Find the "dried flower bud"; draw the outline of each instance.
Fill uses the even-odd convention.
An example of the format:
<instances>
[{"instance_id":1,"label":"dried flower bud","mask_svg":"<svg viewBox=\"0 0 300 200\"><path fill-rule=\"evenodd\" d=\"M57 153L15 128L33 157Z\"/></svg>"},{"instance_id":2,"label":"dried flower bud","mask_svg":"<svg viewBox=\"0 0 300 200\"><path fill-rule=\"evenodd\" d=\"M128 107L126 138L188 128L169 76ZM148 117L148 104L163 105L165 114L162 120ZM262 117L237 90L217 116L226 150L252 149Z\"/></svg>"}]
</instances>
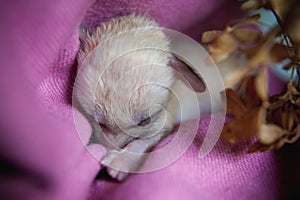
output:
<instances>
[{"instance_id":1,"label":"dried flower bud","mask_svg":"<svg viewBox=\"0 0 300 200\"><path fill-rule=\"evenodd\" d=\"M279 95L272 96L270 99L270 104L267 117L267 124L262 124L259 131L258 136L258 141L252 145L249 149L250 152L263 151L273 149L278 149L282 147L286 143L290 143L296 141L300 135L300 105L298 105L297 100L299 100L299 93L292 84L293 83L289 82L285 90Z\"/></svg>"},{"instance_id":2,"label":"dried flower bud","mask_svg":"<svg viewBox=\"0 0 300 200\"><path fill-rule=\"evenodd\" d=\"M273 124L262 124L259 129L258 135L259 141L261 144L268 145L272 144L278 140L285 134L288 132L278 126Z\"/></svg>"},{"instance_id":3,"label":"dried flower bud","mask_svg":"<svg viewBox=\"0 0 300 200\"><path fill-rule=\"evenodd\" d=\"M237 49L238 45L238 44L234 37L229 32L225 31L210 45L209 46L209 51L211 55L211 56L216 63L220 62L223 60L224 60L229 57L229 55Z\"/></svg>"},{"instance_id":4,"label":"dried flower bud","mask_svg":"<svg viewBox=\"0 0 300 200\"><path fill-rule=\"evenodd\" d=\"M227 113L233 116L234 119L224 125L221 138L232 143L249 138L253 136L257 136L258 140L249 147L249 152L265 151L272 149L279 149L286 143L291 143L296 141L300 135L300 88L295 87L292 80L296 78L299 84L300 62L300 0L247 0L242 5L242 10L247 10L263 8L271 10L276 18L277 22L266 34L262 34L257 25L265 25L258 21L261 15L257 14L229 22L225 30L221 31L216 30L205 32L202 37L202 42L209 43L208 47L211 57L215 62L228 61L228 58L242 58L243 62L232 62L235 66L224 69L220 67L222 75L226 74L224 77L226 86L238 85L235 90L231 89L226 89L227 101ZM275 63L281 62L288 59L290 61L285 64L284 69L293 69L293 75L285 90L281 94L268 97L268 86L267 67Z\"/></svg>"}]
</instances>

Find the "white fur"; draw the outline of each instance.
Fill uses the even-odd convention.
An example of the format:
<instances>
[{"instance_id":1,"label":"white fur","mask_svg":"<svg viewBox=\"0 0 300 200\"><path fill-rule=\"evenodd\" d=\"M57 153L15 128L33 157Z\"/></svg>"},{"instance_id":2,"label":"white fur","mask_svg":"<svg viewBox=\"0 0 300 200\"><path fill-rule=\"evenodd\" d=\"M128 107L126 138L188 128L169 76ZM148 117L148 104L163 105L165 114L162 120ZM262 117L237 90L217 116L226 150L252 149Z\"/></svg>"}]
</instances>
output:
<instances>
[{"instance_id":1,"label":"white fur","mask_svg":"<svg viewBox=\"0 0 300 200\"><path fill-rule=\"evenodd\" d=\"M103 131L99 124L104 124L105 128L105 134L117 145L129 151L134 150L141 153L150 149L172 130L173 124L177 117L171 114L172 110L166 110L167 108L171 109L173 106L166 106L170 99L170 94L169 90L174 82L174 76L172 69L169 65L172 56L169 51L169 41L165 35L154 21L147 18L133 15L123 17L115 18L108 22L102 24L91 34L87 33L82 39L82 47L78 54L79 69L74 88L74 96L78 104L78 108L83 112L90 121L100 143L109 146L103 139ZM122 165L123 155L112 149L102 163L109 166L112 162ZM108 168L110 175L117 179L122 180L126 177L126 173L114 169ZM137 169L141 164L140 160L145 158L134 158L135 161L128 165L128 172ZM149 115L152 116L150 125L140 126L137 124Z\"/></svg>"}]
</instances>

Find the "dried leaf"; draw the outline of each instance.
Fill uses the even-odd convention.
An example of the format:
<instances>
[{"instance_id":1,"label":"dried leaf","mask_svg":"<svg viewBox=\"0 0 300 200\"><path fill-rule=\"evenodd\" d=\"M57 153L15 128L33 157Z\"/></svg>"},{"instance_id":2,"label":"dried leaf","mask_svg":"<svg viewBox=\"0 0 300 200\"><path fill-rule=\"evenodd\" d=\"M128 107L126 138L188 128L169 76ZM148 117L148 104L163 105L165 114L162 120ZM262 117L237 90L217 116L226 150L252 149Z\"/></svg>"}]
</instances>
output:
<instances>
[{"instance_id":1,"label":"dried leaf","mask_svg":"<svg viewBox=\"0 0 300 200\"><path fill-rule=\"evenodd\" d=\"M300 106L296 103L295 99L299 99L299 93L291 82L289 82L284 89L281 94L272 96L270 99L270 105L268 109L267 117L266 119L268 124L261 124L258 134L258 141L249 147L249 152L263 151L273 149L278 149L282 147L285 143L289 143L294 142L299 138L300 134Z\"/></svg>"},{"instance_id":2,"label":"dried leaf","mask_svg":"<svg viewBox=\"0 0 300 200\"><path fill-rule=\"evenodd\" d=\"M202 34L202 42L205 43L210 43L214 41L218 37L222 34L223 31L213 30L211 31L207 31Z\"/></svg>"},{"instance_id":3,"label":"dried leaf","mask_svg":"<svg viewBox=\"0 0 300 200\"><path fill-rule=\"evenodd\" d=\"M247 81L245 88L245 92L243 96L242 97L244 103L248 109L251 109L259 107L262 105L262 101L258 94L257 89L256 85L255 87L255 82L257 78L255 75L255 77L251 76Z\"/></svg>"},{"instance_id":4,"label":"dried leaf","mask_svg":"<svg viewBox=\"0 0 300 200\"><path fill-rule=\"evenodd\" d=\"M235 51L238 47L238 44L234 37L229 32L225 31L213 42L213 43L209 45L209 51L213 60L217 63L228 58L231 53Z\"/></svg>"},{"instance_id":5,"label":"dried leaf","mask_svg":"<svg viewBox=\"0 0 300 200\"><path fill-rule=\"evenodd\" d=\"M248 10L257 9L263 7L267 2L268 1L260 0L249 0L245 2L244 2L241 7L243 11L244 10Z\"/></svg>"},{"instance_id":6,"label":"dried leaf","mask_svg":"<svg viewBox=\"0 0 300 200\"><path fill-rule=\"evenodd\" d=\"M287 33L293 42L295 42L300 43L300 5L294 12L294 16L290 17L292 18L288 23L285 28L286 33Z\"/></svg>"},{"instance_id":7,"label":"dried leaf","mask_svg":"<svg viewBox=\"0 0 300 200\"><path fill-rule=\"evenodd\" d=\"M295 110L297 109L294 105L289 102L287 102L281 109L281 122L280 126L289 131L292 131L295 126L299 124L299 110Z\"/></svg>"},{"instance_id":8,"label":"dried leaf","mask_svg":"<svg viewBox=\"0 0 300 200\"><path fill-rule=\"evenodd\" d=\"M241 98L239 97L236 92L231 89L226 89L227 103L227 113L233 115L234 119L229 122L225 124L221 134L221 139L234 143L240 140L244 140L248 139L257 134L258 129L265 119L266 115L266 110L261 107L261 100L257 94L257 92L254 86L255 80L256 77L251 77L243 80L242 82L245 88L245 91Z\"/></svg>"},{"instance_id":9,"label":"dried leaf","mask_svg":"<svg viewBox=\"0 0 300 200\"><path fill-rule=\"evenodd\" d=\"M267 69L266 67L262 67L259 72L255 79L255 91L257 92L257 96L264 102L268 101L268 78Z\"/></svg>"},{"instance_id":10,"label":"dried leaf","mask_svg":"<svg viewBox=\"0 0 300 200\"><path fill-rule=\"evenodd\" d=\"M248 153L262 152L270 150L274 148L274 145L264 145L262 144L258 141L254 142L256 143L251 144L248 150Z\"/></svg>"},{"instance_id":11,"label":"dried leaf","mask_svg":"<svg viewBox=\"0 0 300 200\"><path fill-rule=\"evenodd\" d=\"M234 36L242 45L247 46L252 45L260 41L262 37L262 32L258 30L254 29L251 29L250 27L248 28L238 28L233 30L232 33Z\"/></svg>"},{"instance_id":12,"label":"dried leaf","mask_svg":"<svg viewBox=\"0 0 300 200\"><path fill-rule=\"evenodd\" d=\"M297 141L295 140L298 140L300 136L300 125L298 125L296 129L292 132L289 132L275 125L268 125L273 127L269 127L264 130L265 137L269 137L269 138L265 138L267 142L266 143L265 145L261 139L254 143L250 146L248 152L252 153L254 152L261 151L261 152L273 149L277 150L281 148L284 144L289 143L293 143ZM271 138L272 136L275 138Z\"/></svg>"},{"instance_id":13,"label":"dried leaf","mask_svg":"<svg viewBox=\"0 0 300 200\"><path fill-rule=\"evenodd\" d=\"M216 63L226 60L234 55L244 54L244 64L234 66L223 71L222 76L226 71L226 75L224 78L226 86L231 86L240 83L235 90L229 89L226 90L227 102L227 113L233 116L232 120L225 124L221 135L221 139L234 143L241 140L248 139L253 136L257 136L258 140L250 146L249 152L264 151L272 149L279 149L286 143L295 142L300 136L300 89L295 87L292 80L296 76L297 81L300 82L300 77L295 75L300 71L300 0L247 0L241 7L245 10L263 8L271 10L275 16L277 23L270 30L267 34L263 35L257 27L260 25L266 25L259 21L260 15L254 15L231 21L224 31L210 31L203 34L202 41L206 43L211 43L208 47L212 58ZM281 62L288 59L290 61L283 67L286 69L293 69L293 76L285 89L281 94L268 97L268 84L267 67L275 63Z\"/></svg>"},{"instance_id":14,"label":"dried leaf","mask_svg":"<svg viewBox=\"0 0 300 200\"><path fill-rule=\"evenodd\" d=\"M249 73L249 69L247 68L241 68L236 70L231 72L232 73L227 74L227 76L224 76L224 85L226 88L230 88L237 84L241 79Z\"/></svg>"},{"instance_id":15,"label":"dried leaf","mask_svg":"<svg viewBox=\"0 0 300 200\"><path fill-rule=\"evenodd\" d=\"M279 31L280 29L277 27L276 27L272 29L267 35L259 44L252 48L245 50L245 52L249 60L248 64L249 64L250 67L265 66L274 63L274 57L272 57L271 51L275 44L275 37Z\"/></svg>"},{"instance_id":16,"label":"dried leaf","mask_svg":"<svg viewBox=\"0 0 300 200\"><path fill-rule=\"evenodd\" d=\"M293 85L292 83L288 83L286 87L280 95L272 96L271 99L267 118L267 122L275 124L288 131L292 132L300 123L300 105L297 104L295 100L296 100L300 99L299 93Z\"/></svg>"},{"instance_id":17,"label":"dried leaf","mask_svg":"<svg viewBox=\"0 0 300 200\"><path fill-rule=\"evenodd\" d=\"M286 15L289 11L290 10L294 0L269 0L272 8L277 14L281 19L284 19ZM299 0L295 0L297 1Z\"/></svg>"},{"instance_id":18,"label":"dried leaf","mask_svg":"<svg viewBox=\"0 0 300 200\"><path fill-rule=\"evenodd\" d=\"M274 44L270 51L270 55L271 59L270 60L270 64L273 63L277 63L283 61L284 59L291 58L294 56L294 49L291 47L286 46L281 44Z\"/></svg>"},{"instance_id":19,"label":"dried leaf","mask_svg":"<svg viewBox=\"0 0 300 200\"><path fill-rule=\"evenodd\" d=\"M228 25L233 27L237 28L247 25L251 25L260 23L257 21L260 19L261 15L259 14L255 14L253 15L247 16L241 19L236 19L229 22Z\"/></svg>"},{"instance_id":20,"label":"dried leaf","mask_svg":"<svg viewBox=\"0 0 300 200\"><path fill-rule=\"evenodd\" d=\"M226 92L226 99L227 107L226 105L227 113L232 115L237 119L241 119L248 111L239 97L231 88L227 88L225 92Z\"/></svg>"},{"instance_id":21,"label":"dried leaf","mask_svg":"<svg viewBox=\"0 0 300 200\"><path fill-rule=\"evenodd\" d=\"M292 40L293 40L295 44L296 43L300 44L300 19L296 22L298 23L293 24L293 28L289 30L287 30L287 32ZM300 59L299 53L297 58Z\"/></svg>"},{"instance_id":22,"label":"dried leaf","mask_svg":"<svg viewBox=\"0 0 300 200\"><path fill-rule=\"evenodd\" d=\"M261 116L260 114L261 110L259 109L255 109L250 111L244 116L240 119L236 119L229 122L225 124L221 134L222 139L231 143L235 143L238 141L242 140L246 140L257 134L258 128L257 124L259 124L260 118L257 116Z\"/></svg>"},{"instance_id":23,"label":"dried leaf","mask_svg":"<svg viewBox=\"0 0 300 200\"><path fill-rule=\"evenodd\" d=\"M295 129L292 134L288 136L288 138L284 141L287 143L293 143L295 142L299 139L300 135L300 123Z\"/></svg>"}]
</instances>

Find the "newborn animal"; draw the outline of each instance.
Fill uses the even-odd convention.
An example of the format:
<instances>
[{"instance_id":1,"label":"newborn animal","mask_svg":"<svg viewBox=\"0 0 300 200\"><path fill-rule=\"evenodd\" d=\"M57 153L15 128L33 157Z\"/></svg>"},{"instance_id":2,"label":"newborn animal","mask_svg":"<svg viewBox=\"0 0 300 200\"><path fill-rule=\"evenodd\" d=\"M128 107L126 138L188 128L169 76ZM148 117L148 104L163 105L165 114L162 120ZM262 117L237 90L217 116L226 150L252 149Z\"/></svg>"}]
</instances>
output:
<instances>
[{"instance_id":1,"label":"newborn animal","mask_svg":"<svg viewBox=\"0 0 300 200\"><path fill-rule=\"evenodd\" d=\"M175 122L174 104L172 91L176 85L176 81L180 80L191 86L195 91L200 92L205 90L205 86L200 77L195 71L175 57L170 50L170 42L168 38L155 21L143 16L130 15L115 18L101 24L93 31L84 31L80 37L81 45L78 55L79 70L74 87L74 96L75 106L88 118L93 130L89 143L99 143L106 147L108 152L101 162L107 169L110 176L120 181L125 179L129 173L140 168L146 158L144 153L152 149L158 142L171 133ZM121 171L110 167L111 165L126 169ZM129 156L128 152L141 153L137 156Z\"/></svg>"}]
</instances>

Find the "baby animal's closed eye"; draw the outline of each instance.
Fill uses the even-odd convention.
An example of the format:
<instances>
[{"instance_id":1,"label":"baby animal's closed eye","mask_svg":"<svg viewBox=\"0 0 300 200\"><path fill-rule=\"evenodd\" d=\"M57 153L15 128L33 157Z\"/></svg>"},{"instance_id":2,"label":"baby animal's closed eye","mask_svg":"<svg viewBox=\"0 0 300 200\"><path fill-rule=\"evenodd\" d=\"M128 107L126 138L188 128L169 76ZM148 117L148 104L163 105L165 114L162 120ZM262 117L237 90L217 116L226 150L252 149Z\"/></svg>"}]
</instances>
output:
<instances>
[{"instance_id":1,"label":"baby animal's closed eye","mask_svg":"<svg viewBox=\"0 0 300 200\"><path fill-rule=\"evenodd\" d=\"M178 73L182 73L189 84L195 89L203 91L205 87L201 78L181 62L177 62L169 48L170 42L165 34L159 27L157 23L149 18L135 15L118 17L99 25L95 31L81 34L81 48L78 53L79 68L74 87L74 96L77 107L89 120L93 128L92 140L103 145L108 149L108 153L101 163L107 166L109 174L116 179L123 180L128 172L136 172L146 158L146 152L152 148L163 138L171 132L174 124L175 118L168 104L172 96L170 92ZM127 154L126 152L138 152L138 155Z\"/></svg>"}]
</instances>

